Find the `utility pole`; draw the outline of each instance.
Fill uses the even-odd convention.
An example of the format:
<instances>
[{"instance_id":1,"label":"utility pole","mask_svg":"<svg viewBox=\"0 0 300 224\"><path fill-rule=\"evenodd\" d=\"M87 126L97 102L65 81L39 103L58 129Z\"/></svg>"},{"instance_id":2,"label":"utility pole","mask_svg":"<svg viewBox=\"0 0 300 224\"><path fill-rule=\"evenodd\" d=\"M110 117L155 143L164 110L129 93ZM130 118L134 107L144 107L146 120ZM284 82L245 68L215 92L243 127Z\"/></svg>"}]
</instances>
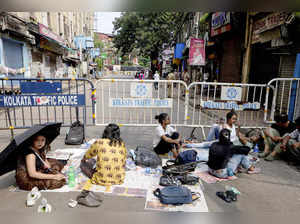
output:
<instances>
[{"instance_id":1,"label":"utility pole","mask_svg":"<svg viewBox=\"0 0 300 224\"><path fill-rule=\"evenodd\" d=\"M249 81L249 74L251 62L251 48L252 38L253 22L252 17L251 19L248 11L247 14L246 23L245 42L245 46L246 50L244 54L243 66L242 71L242 78L241 82L244 83L248 83Z\"/></svg>"}]
</instances>

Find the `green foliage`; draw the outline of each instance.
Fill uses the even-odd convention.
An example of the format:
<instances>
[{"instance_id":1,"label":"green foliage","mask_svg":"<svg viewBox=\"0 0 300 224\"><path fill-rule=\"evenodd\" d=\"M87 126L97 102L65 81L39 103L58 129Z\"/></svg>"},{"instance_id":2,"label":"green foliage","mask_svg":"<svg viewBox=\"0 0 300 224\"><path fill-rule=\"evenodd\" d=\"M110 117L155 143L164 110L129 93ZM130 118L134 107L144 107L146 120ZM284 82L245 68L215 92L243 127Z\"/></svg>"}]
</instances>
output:
<instances>
[{"instance_id":1,"label":"green foliage","mask_svg":"<svg viewBox=\"0 0 300 224\"><path fill-rule=\"evenodd\" d=\"M143 67L149 67L151 62L150 58L148 57L149 58L143 57L139 57L138 60L139 65Z\"/></svg>"},{"instance_id":2,"label":"green foliage","mask_svg":"<svg viewBox=\"0 0 300 224\"><path fill-rule=\"evenodd\" d=\"M102 70L103 65L103 61L102 58L99 57L95 59L95 61L97 64L98 69L101 70Z\"/></svg>"},{"instance_id":3,"label":"green foliage","mask_svg":"<svg viewBox=\"0 0 300 224\"><path fill-rule=\"evenodd\" d=\"M115 35L113 41L115 47L119 50L122 55L130 54L134 49L138 49L138 54L147 58L155 59L163 49L163 46L170 46L175 43L175 39L176 35L184 21L186 13L176 12L125 12L118 18L114 22L114 31Z\"/></svg>"},{"instance_id":4,"label":"green foliage","mask_svg":"<svg viewBox=\"0 0 300 224\"><path fill-rule=\"evenodd\" d=\"M99 48L101 52L102 52L102 51L104 48L104 44L98 37L96 33L94 35L94 46L95 48Z\"/></svg>"}]
</instances>

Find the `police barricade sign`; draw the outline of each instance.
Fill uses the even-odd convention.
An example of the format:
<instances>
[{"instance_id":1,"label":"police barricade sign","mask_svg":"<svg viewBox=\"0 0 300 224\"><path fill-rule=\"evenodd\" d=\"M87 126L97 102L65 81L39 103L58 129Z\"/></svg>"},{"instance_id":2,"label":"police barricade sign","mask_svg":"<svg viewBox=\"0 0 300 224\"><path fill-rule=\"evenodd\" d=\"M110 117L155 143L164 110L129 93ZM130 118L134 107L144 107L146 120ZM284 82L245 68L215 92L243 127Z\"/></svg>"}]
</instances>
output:
<instances>
[{"instance_id":1,"label":"police barricade sign","mask_svg":"<svg viewBox=\"0 0 300 224\"><path fill-rule=\"evenodd\" d=\"M40 124L48 122L62 122L62 126L69 127L75 120L79 120L86 125L95 125L95 89L92 82L86 79L26 79L28 78L18 79L14 78L12 79L0 79L0 89L2 93L0 96L0 109L6 113L0 113L0 128L28 128L35 124Z\"/></svg>"},{"instance_id":2,"label":"police barricade sign","mask_svg":"<svg viewBox=\"0 0 300 224\"><path fill-rule=\"evenodd\" d=\"M0 107L20 107L39 106L84 106L85 104L85 95L81 94L75 95L76 94L72 94L68 95L13 95L9 96L1 95L0 98Z\"/></svg>"}]
</instances>

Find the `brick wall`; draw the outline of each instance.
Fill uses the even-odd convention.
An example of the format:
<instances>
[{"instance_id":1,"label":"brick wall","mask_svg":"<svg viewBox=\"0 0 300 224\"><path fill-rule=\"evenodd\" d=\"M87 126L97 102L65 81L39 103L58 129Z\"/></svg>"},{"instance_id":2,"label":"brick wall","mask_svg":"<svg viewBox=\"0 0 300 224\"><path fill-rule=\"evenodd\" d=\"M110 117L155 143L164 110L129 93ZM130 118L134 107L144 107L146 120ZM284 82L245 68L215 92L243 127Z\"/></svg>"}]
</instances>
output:
<instances>
[{"instance_id":1,"label":"brick wall","mask_svg":"<svg viewBox=\"0 0 300 224\"><path fill-rule=\"evenodd\" d=\"M239 36L238 35L234 35L226 39L225 38L222 42L223 52L221 60L220 73L220 77L218 81L223 82L238 82L238 84L241 80L241 56L242 52L241 47L241 40Z\"/></svg>"}]
</instances>

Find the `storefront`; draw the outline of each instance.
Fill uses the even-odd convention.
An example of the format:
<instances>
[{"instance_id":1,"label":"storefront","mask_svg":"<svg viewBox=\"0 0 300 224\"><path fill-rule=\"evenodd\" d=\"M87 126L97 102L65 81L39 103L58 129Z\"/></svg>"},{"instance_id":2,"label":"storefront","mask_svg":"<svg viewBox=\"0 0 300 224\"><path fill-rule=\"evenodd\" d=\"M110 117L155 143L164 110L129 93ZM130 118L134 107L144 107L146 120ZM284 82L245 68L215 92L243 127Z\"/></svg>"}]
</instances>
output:
<instances>
[{"instance_id":1,"label":"storefront","mask_svg":"<svg viewBox=\"0 0 300 224\"><path fill-rule=\"evenodd\" d=\"M42 77L47 78L62 78L66 69L64 64L63 63L62 58L66 53L67 47L65 46L65 42L63 38L54 33L45 26L43 24L39 24L39 28L38 47L43 50L42 51L42 65L43 63L42 70Z\"/></svg>"},{"instance_id":2,"label":"storefront","mask_svg":"<svg viewBox=\"0 0 300 224\"><path fill-rule=\"evenodd\" d=\"M0 33L0 64L5 67L16 71L24 71L21 73L11 74L8 72L5 74L0 74L2 78L3 77L7 77L22 78L30 76L29 62L31 61L30 56L30 50L31 45L34 41L34 37L29 34L27 30L26 23L20 19L11 15L7 13L2 12L0 15L1 22L0 27L2 33Z\"/></svg>"}]
</instances>

